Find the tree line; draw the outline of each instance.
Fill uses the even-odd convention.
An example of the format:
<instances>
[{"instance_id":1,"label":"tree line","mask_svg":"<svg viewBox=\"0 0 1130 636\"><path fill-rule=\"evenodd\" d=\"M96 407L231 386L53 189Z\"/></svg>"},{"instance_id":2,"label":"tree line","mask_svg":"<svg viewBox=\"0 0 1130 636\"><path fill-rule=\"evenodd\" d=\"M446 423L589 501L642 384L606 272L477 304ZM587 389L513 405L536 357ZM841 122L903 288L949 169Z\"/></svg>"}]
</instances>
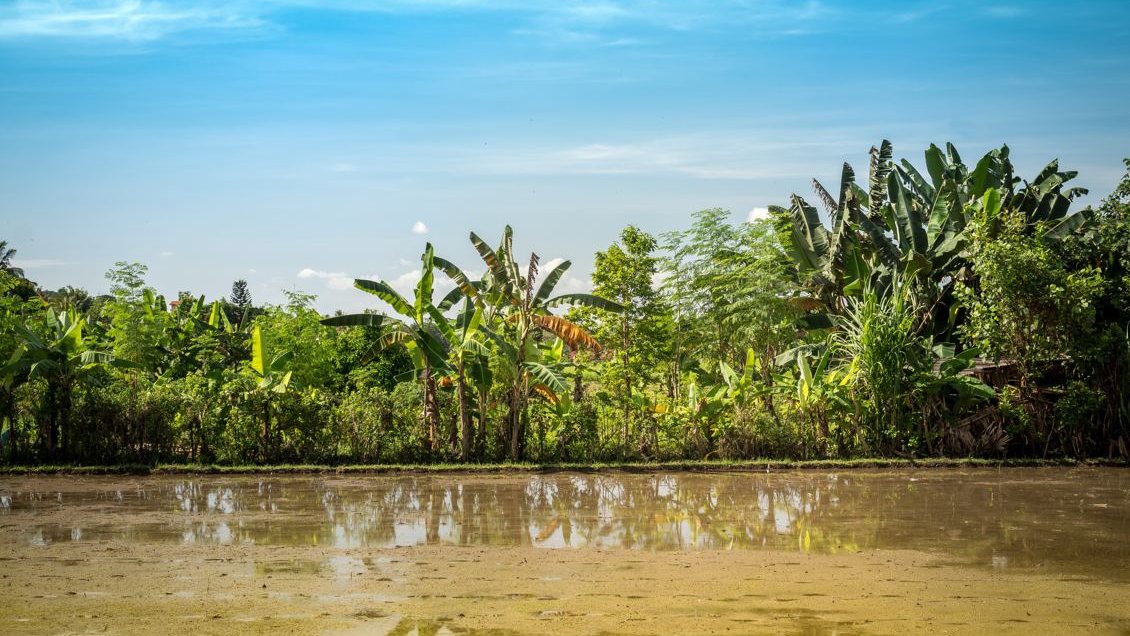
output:
<instances>
[{"instance_id":1,"label":"tree line","mask_svg":"<svg viewBox=\"0 0 1130 636\"><path fill-rule=\"evenodd\" d=\"M727 210L702 210L686 229L654 236L632 225L594 259L591 293L556 293L570 261L543 267L537 254L515 255L510 227L494 242L468 235L479 259L465 269L424 246L420 281L408 295L384 281L356 280L357 293L369 293L392 310L324 317L312 308L313 296L290 291L283 305L254 306L245 281L235 282L230 298L210 301L186 292L170 302L145 282L145 265L121 262L107 273L111 293L96 297L79 288L41 289L13 264L14 249L0 241L0 462L389 463L451 461L577 461L738 458L827 458L873 456L1129 456L1130 403L1124 398L1130 360L1130 174L1096 207L1074 209L1084 190L1054 161L1028 181L1015 175L1006 145L968 165L952 145L928 147L922 171L883 142L869 153L866 179L845 163L836 188L812 181L815 205L797 194L763 218L733 224ZM441 297L436 289L443 278L454 288Z\"/></svg>"}]
</instances>

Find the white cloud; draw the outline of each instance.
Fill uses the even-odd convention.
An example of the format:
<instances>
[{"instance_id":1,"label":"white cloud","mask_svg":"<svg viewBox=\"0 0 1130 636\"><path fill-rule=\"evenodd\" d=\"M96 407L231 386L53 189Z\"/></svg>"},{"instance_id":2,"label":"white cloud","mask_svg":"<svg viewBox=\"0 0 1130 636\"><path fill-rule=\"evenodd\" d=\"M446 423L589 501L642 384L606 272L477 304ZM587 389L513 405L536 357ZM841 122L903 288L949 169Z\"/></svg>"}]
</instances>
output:
<instances>
[{"instance_id":1,"label":"white cloud","mask_svg":"<svg viewBox=\"0 0 1130 636\"><path fill-rule=\"evenodd\" d=\"M257 273L257 269L253 268L251 268L247 271L250 273Z\"/></svg>"},{"instance_id":2,"label":"white cloud","mask_svg":"<svg viewBox=\"0 0 1130 636\"><path fill-rule=\"evenodd\" d=\"M305 268L298 272L297 277L301 279L322 279L330 289L339 290L350 289L353 285L354 278L343 272L329 272L317 270L310 268Z\"/></svg>"},{"instance_id":3,"label":"white cloud","mask_svg":"<svg viewBox=\"0 0 1130 636\"><path fill-rule=\"evenodd\" d=\"M574 275L571 267L558 281L553 290L551 295L558 295L566 293L578 293L591 291L592 287L591 279L586 280ZM567 259L556 257L542 263L539 267L539 285L552 270Z\"/></svg>"},{"instance_id":4,"label":"white cloud","mask_svg":"<svg viewBox=\"0 0 1130 636\"><path fill-rule=\"evenodd\" d=\"M375 273L356 276L343 272L324 271L308 267L301 270L296 274L297 278L310 281L323 281L326 288L336 291L344 291L353 289L355 279L384 280L396 291L411 302L415 294L415 288L421 278L421 270L417 268L390 279ZM433 298L437 302L454 287L454 283L437 270L433 285ZM371 307L374 302L387 310L383 303L374 297L370 297L359 302L359 306ZM467 275L475 278L482 274L469 271Z\"/></svg>"},{"instance_id":5,"label":"white cloud","mask_svg":"<svg viewBox=\"0 0 1130 636\"><path fill-rule=\"evenodd\" d=\"M415 234L425 234L428 232L428 228L424 222L419 220L412 226L411 231Z\"/></svg>"},{"instance_id":6,"label":"white cloud","mask_svg":"<svg viewBox=\"0 0 1130 636\"><path fill-rule=\"evenodd\" d=\"M415 289L421 277L422 273L420 269L415 269L404 273L391 280L387 281L390 286L404 297L410 301L415 297ZM433 300L437 303L454 287L454 283L437 270L433 280Z\"/></svg>"},{"instance_id":7,"label":"white cloud","mask_svg":"<svg viewBox=\"0 0 1130 636\"><path fill-rule=\"evenodd\" d=\"M749 223L764 219L769 218L769 211L767 207L755 207L748 211L746 222Z\"/></svg>"},{"instance_id":8,"label":"white cloud","mask_svg":"<svg viewBox=\"0 0 1130 636\"><path fill-rule=\"evenodd\" d=\"M557 257L543 263L540 268L543 273L547 273L555 268L566 260L565 258Z\"/></svg>"},{"instance_id":9,"label":"white cloud","mask_svg":"<svg viewBox=\"0 0 1130 636\"><path fill-rule=\"evenodd\" d=\"M568 293L578 293L589 292L593 289L591 280L585 280L572 274L567 274L559 280L553 291L553 295L558 295Z\"/></svg>"},{"instance_id":10,"label":"white cloud","mask_svg":"<svg viewBox=\"0 0 1130 636\"><path fill-rule=\"evenodd\" d=\"M172 251L166 250L159 253L163 257L170 257L175 255L176 254Z\"/></svg>"}]
</instances>

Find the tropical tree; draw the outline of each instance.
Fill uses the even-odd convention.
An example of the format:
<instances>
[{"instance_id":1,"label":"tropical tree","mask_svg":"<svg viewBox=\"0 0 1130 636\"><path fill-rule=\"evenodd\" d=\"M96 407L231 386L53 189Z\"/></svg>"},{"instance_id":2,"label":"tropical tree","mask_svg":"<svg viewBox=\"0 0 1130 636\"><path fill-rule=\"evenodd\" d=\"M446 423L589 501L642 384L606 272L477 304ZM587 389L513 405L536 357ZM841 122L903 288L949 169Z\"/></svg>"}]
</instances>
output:
<instances>
[{"instance_id":1,"label":"tropical tree","mask_svg":"<svg viewBox=\"0 0 1130 636\"><path fill-rule=\"evenodd\" d=\"M668 397L682 400L684 376L712 374L720 361L741 369L748 349L753 348L761 359L773 359L797 338L795 323L810 299L799 296L796 275L769 218L734 224L729 223L730 211L710 208L696 213L691 229L665 234L664 248L669 255L661 261L662 293L673 315L667 382ZM769 366L763 368L760 382L771 382ZM773 411L772 396L765 395L766 409Z\"/></svg>"},{"instance_id":2,"label":"tropical tree","mask_svg":"<svg viewBox=\"0 0 1130 636\"><path fill-rule=\"evenodd\" d=\"M294 356L291 350L272 351L265 340L263 330L258 326L254 326L251 335L252 353L247 367L258 381L256 387L263 399L263 419L261 451L263 461L273 458L277 450L272 429L272 395L286 393L291 385L293 372L289 369Z\"/></svg>"},{"instance_id":3,"label":"tropical tree","mask_svg":"<svg viewBox=\"0 0 1130 636\"><path fill-rule=\"evenodd\" d=\"M908 161L893 162L891 144L885 140L872 150L867 192L855 183L855 171L845 162L835 198L815 179L812 184L833 226L825 227L816 208L795 194L790 209L772 208L783 240L800 273L807 278L815 296L834 314L843 313L848 296L860 296L865 288L886 295L898 277L908 276L921 304L926 308L918 325L943 339L953 339L956 315L952 291L957 283L969 276L965 227L970 222L969 207L991 189L998 192L1003 205L1022 214L1026 233L1032 233L1039 223L1045 240L1061 240L1084 227L1092 220L1090 211L1068 214L1071 203L1087 190L1065 186L1077 173L1059 170L1057 161L1050 162L1031 183L1015 178L1007 145L989 152L970 170L951 143L944 150L932 144L925 154L928 179Z\"/></svg>"},{"instance_id":4,"label":"tropical tree","mask_svg":"<svg viewBox=\"0 0 1130 636\"><path fill-rule=\"evenodd\" d=\"M593 294L581 293L553 294L555 287L572 265L568 260L558 263L538 284L539 260L537 253L531 253L525 272L521 272L513 254L513 233L510 226L505 226L498 250L494 249L472 231L470 241L488 268L482 280L473 285L460 270L446 261L439 263L456 284L458 291L484 307L489 321L499 317L505 335L491 331L492 340L499 347L509 380L507 426L510 456L514 460L521 459L525 427L528 420L527 403L532 392L554 402L565 389L564 379L559 371L542 363L538 345L539 333L557 337L573 348L582 347L599 350L600 346L590 333L575 323L550 312L553 308L564 305L581 305L619 313L623 308L617 303Z\"/></svg>"},{"instance_id":5,"label":"tropical tree","mask_svg":"<svg viewBox=\"0 0 1130 636\"><path fill-rule=\"evenodd\" d=\"M402 345L408 350L416 375L424 388L423 419L426 428L425 451L430 454L436 450L440 414L437 396L436 372L448 370L447 353L448 345L432 324L437 316L442 319L442 315L433 303L435 264L434 248L428 243L421 257L421 277L415 289L413 301L409 302L386 281L354 280L355 287L376 296L389 305L401 318L388 317L382 314L365 313L336 316L324 319L322 324L338 327L359 326L382 327L384 332L371 352L374 356L390 346Z\"/></svg>"},{"instance_id":6,"label":"tropical tree","mask_svg":"<svg viewBox=\"0 0 1130 636\"><path fill-rule=\"evenodd\" d=\"M24 272L21 268L15 267L12 263L18 250L8 247L8 241L0 240L0 270L18 278L24 278Z\"/></svg>"},{"instance_id":7,"label":"tropical tree","mask_svg":"<svg viewBox=\"0 0 1130 636\"><path fill-rule=\"evenodd\" d=\"M969 229L970 259L976 278L959 286L959 295L968 312L968 320L960 330L967 343L978 348L996 360L1007 360L1017 368L1018 407L1042 438L1045 455L1054 432L1046 418L1049 411L1041 398L1042 391L1034 380L1041 369L1061 360L1074 350L1074 340L1091 331L1095 316L1095 302L1104 286L1098 268L1084 267L1071 272L1043 238L1044 234L1056 231L1054 226L1042 234L1029 232L1029 214L1019 208L1005 206L996 190L990 190L972 210L974 215ZM1041 221L1037 228L1047 228Z\"/></svg>"},{"instance_id":8,"label":"tropical tree","mask_svg":"<svg viewBox=\"0 0 1130 636\"><path fill-rule=\"evenodd\" d=\"M632 416L634 406L633 393L654 381L656 371L667 357L670 340L670 314L653 282L658 270L658 260L654 253L658 246L656 239L632 225L621 231L620 241L597 253L593 276L594 294L615 300L624 310L611 314L583 309L587 313L595 313L591 320L596 323L595 337L606 343L617 343L615 357L605 362L605 386L619 393L623 417L623 450L629 452Z\"/></svg>"},{"instance_id":9,"label":"tropical tree","mask_svg":"<svg viewBox=\"0 0 1130 636\"><path fill-rule=\"evenodd\" d=\"M70 427L74 388L82 373L93 366L112 361L111 354L90 349L83 333L85 321L82 316L72 311L57 312L48 307L37 324L35 320L30 323L17 326L18 347L10 360L0 371L0 376L9 379L22 376L28 380L44 379L47 387L44 403L45 413L41 443L46 456L54 459L67 456L72 431Z\"/></svg>"},{"instance_id":10,"label":"tropical tree","mask_svg":"<svg viewBox=\"0 0 1130 636\"><path fill-rule=\"evenodd\" d=\"M473 416L468 389L468 378L478 394L477 411L480 424L480 440L485 434L485 420L487 409L487 396L492 385L493 377L489 363L489 351L479 336L483 326L484 308L476 305L467 297L456 319L453 324L440 311L433 312L432 318L438 330L444 337L449 348L449 360L456 385L458 410L461 427L460 436L460 454L463 461L469 461L473 453L475 434Z\"/></svg>"}]
</instances>

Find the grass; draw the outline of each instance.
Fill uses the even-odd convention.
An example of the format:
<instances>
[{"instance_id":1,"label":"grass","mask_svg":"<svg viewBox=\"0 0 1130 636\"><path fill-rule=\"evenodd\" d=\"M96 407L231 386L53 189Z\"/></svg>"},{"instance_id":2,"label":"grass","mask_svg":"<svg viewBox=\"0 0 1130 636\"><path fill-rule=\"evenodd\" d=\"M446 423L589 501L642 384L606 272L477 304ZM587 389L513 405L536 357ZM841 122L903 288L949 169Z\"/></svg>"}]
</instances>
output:
<instances>
[{"instance_id":1,"label":"grass","mask_svg":"<svg viewBox=\"0 0 1130 636\"><path fill-rule=\"evenodd\" d=\"M429 464L329 465L304 464L244 465L177 464L57 465L0 466L0 474L21 475L67 474L72 475L118 474L135 475L216 474L224 475L263 474L426 474L459 473L473 474L575 472L623 472L642 473L672 470L706 472L718 471L761 472L793 470L888 469L987 467L1057 467L1101 466L1130 467L1130 461L1119 459L1010 459L1002 460L967 458L894 459L885 458L829 460L691 460L648 462L537 463L500 463L478 464L449 463Z\"/></svg>"}]
</instances>

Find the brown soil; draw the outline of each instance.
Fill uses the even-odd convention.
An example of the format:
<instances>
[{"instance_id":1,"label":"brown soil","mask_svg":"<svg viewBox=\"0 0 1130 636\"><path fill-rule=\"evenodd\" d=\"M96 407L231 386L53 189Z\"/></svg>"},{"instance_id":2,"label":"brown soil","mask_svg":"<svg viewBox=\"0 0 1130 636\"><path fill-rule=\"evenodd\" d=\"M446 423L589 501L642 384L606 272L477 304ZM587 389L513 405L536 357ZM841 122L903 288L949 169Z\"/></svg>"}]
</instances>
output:
<instances>
[{"instance_id":1,"label":"brown soil","mask_svg":"<svg viewBox=\"0 0 1130 636\"><path fill-rule=\"evenodd\" d=\"M913 551L878 551L855 554L817 555L767 551L643 552L622 550L544 550L535 548L423 547L378 550L249 546L176 546L148 543L61 543L40 547L17 546L5 536L0 551L4 605L0 631L7 634L75 633L178 634L288 633L307 634L510 633L532 634L791 633L993 633L1068 632L1125 633L1130 626L1127 586L1083 580L1010 574L941 565Z\"/></svg>"}]
</instances>

